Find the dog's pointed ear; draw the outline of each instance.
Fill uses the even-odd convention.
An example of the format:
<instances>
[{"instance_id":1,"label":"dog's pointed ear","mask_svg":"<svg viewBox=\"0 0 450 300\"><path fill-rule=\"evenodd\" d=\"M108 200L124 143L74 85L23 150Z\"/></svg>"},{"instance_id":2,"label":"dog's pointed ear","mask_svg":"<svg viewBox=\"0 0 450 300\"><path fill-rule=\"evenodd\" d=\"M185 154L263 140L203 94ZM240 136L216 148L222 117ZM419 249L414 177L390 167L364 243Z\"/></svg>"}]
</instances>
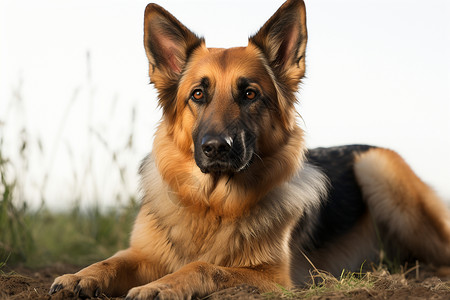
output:
<instances>
[{"instance_id":1,"label":"dog's pointed ear","mask_svg":"<svg viewBox=\"0 0 450 300\"><path fill-rule=\"evenodd\" d=\"M162 7L153 3L151 3L146 6L144 21L144 44L150 67L149 73L152 80L152 76L157 72L169 79L176 79L182 71L190 52L191 52L203 42L203 39L199 38Z\"/></svg>"},{"instance_id":2,"label":"dog's pointed ear","mask_svg":"<svg viewBox=\"0 0 450 300\"><path fill-rule=\"evenodd\" d=\"M304 76L305 68L305 52L307 39L306 16L305 6L303 0L287 0L262 27L255 35L249 38L249 42L260 48L266 57L271 68L276 72L278 76L287 76L298 81Z\"/></svg>"}]
</instances>

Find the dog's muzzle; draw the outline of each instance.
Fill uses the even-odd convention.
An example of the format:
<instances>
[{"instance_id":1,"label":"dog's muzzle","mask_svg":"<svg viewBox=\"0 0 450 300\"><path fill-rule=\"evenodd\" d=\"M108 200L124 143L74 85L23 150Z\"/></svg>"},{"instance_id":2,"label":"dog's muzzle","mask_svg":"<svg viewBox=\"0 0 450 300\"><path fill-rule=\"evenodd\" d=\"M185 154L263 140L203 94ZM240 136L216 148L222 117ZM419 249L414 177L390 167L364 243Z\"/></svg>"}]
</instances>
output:
<instances>
[{"instance_id":1,"label":"dog's muzzle","mask_svg":"<svg viewBox=\"0 0 450 300\"><path fill-rule=\"evenodd\" d=\"M201 141L201 147L204 154L210 159L220 159L227 156L232 148L233 141L231 137L227 136L226 137L205 135Z\"/></svg>"},{"instance_id":2,"label":"dog's muzzle","mask_svg":"<svg viewBox=\"0 0 450 300\"><path fill-rule=\"evenodd\" d=\"M203 173L207 173L230 174L238 172L245 168L248 164L253 153L253 147L246 144L245 135L242 131L242 134L238 134L233 137L225 134L213 134L209 133L197 138L197 142L195 145L195 162Z\"/></svg>"}]
</instances>

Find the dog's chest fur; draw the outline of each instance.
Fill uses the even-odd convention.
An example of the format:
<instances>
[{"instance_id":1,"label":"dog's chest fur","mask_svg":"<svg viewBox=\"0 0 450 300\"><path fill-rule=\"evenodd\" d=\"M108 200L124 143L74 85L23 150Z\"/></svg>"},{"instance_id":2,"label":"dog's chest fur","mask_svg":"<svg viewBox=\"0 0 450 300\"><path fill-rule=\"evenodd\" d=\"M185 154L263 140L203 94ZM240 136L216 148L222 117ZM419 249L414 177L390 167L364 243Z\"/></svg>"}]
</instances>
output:
<instances>
[{"instance_id":1,"label":"dog's chest fur","mask_svg":"<svg viewBox=\"0 0 450 300\"><path fill-rule=\"evenodd\" d=\"M326 185L322 174L309 165L305 165L301 171L296 174L292 180L273 190L257 203L248 214L233 218L221 218L207 209L201 210L190 207L182 206L170 189L162 180L150 155L143 164L142 175L142 187L144 194L144 203L140 213L147 215L143 218L137 218L144 224L136 224L132 237L131 243L137 244L149 254L158 255L163 258L162 264L167 266L169 271L173 271L190 262L197 261L202 261L224 266L245 267L269 264L288 263L290 256L289 244L292 230L300 217L308 210L313 207L317 207L326 191ZM171 257L166 262L163 257Z\"/></svg>"}]
</instances>

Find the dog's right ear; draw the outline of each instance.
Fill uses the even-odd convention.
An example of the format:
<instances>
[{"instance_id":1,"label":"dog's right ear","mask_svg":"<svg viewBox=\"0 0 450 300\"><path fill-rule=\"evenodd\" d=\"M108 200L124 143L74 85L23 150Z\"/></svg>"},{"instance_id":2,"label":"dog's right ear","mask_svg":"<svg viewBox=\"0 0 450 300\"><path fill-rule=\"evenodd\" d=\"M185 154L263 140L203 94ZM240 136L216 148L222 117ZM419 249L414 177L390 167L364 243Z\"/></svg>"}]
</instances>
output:
<instances>
[{"instance_id":1,"label":"dog's right ear","mask_svg":"<svg viewBox=\"0 0 450 300\"><path fill-rule=\"evenodd\" d=\"M187 59L190 53L204 41L198 37L182 24L173 16L162 7L153 3L149 3L146 8L144 22L144 44L150 67L149 71L151 80L154 82L155 77L163 76L162 80L177 80L184 67Z\"/></svg>"}]
</instances>

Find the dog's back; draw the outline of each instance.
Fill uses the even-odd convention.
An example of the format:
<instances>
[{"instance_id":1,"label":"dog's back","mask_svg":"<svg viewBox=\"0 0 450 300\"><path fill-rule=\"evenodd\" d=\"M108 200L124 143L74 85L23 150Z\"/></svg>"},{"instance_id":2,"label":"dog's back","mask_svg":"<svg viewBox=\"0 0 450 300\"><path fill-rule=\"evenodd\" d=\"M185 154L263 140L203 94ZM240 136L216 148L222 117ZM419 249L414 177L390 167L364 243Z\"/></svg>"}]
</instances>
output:
<instances>
[{"instance_id":1,"label":"dog's back","mask_svg":"<svg viewBox=\"0 0 450 300\"><path fill-rule=\"evenodd\" d=\"M328 191L326 197L321 199L321 205L316 206L299 220L292 237L291 250L293 261L291 272L296 283L301 284L311 280L310 269L326 270L336 276L340 275L343 269L354 271L360 270L364 263L377 262L384 258L393 261L400 261L417 259L438 264L449 264L450 250L450 231L448 211L444 204L429 187L418 178L400 156L391 150L365 145L350 145L338 147L310 149L306 156L307 163L324 174L328 182Z\"/></svg>"}]
</instances>

